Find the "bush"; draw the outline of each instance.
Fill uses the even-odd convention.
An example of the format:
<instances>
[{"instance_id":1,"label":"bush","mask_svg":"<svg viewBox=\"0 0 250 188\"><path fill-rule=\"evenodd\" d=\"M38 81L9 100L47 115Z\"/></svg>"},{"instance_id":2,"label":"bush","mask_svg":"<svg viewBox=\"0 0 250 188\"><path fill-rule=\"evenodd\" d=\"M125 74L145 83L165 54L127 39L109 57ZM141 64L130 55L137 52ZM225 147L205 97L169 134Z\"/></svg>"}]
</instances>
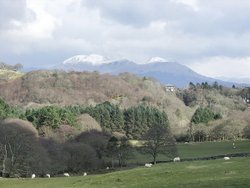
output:
<instances>
[{"instance_id":1,"label":"bush","mask_svg":"<svg viewBox=\"0 0 250 188\"><path fill-rule=\"evenodd\" d=\"M192 117L191 122L195 124L203 123L207 123L212 120L215 120L220 119L223 117L219 114L215 114L210 108L204 107L205 108L199 107L195 112L193 116Z\"/></svg>"},{"instance_id":2,"label":"bush","mask_svg":"<svg viewBox=\"0 0 250 188\"><path fill-rule=\"evenodd\" d=\"M243 130L243 135L245 138L250 139L250 125L247 125Z\"/></svg>"}]
</instances>

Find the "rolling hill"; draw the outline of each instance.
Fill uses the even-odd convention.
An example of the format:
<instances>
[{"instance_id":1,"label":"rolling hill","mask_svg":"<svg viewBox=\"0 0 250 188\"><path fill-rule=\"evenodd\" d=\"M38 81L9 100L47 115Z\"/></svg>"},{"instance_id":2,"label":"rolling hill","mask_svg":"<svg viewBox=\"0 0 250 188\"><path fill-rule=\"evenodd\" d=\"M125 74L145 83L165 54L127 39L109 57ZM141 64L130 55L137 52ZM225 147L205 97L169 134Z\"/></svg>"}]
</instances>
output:
<instances>
[{"instance_id":1,"label":"rolling hill","mask_svg":"<svg viewBox=\"0 0 250 188\"><path fill-rule=\"evenodd\" d=\"M220 112L225 118L237 113L242 114L241 110L246 108L246 104L237 94L237 90L232 92L225 90L225 94L213 89L207 90L200 89L192 92L196 95L196 103L192 106L186 106L179 95L185 90L178 90L174 92L167 91L164 85L149 77L139 77L129 73L124 73L117 75L112 75L107 73L103 74L96 72L75 72L55 71L44 71L33 71L25 74L15 79L0 83L0 96L10 104L20 106L23 108L35 108L48 105L58 105L62 106L69 105L94 105L108 101L122 108L126 108L143 104L154 106L166 112L171 123L170 123L174 133L179 134L185 132L188 128L192 116L198 105L210 105L216 112Z\"/></svg>"}]
</instances>

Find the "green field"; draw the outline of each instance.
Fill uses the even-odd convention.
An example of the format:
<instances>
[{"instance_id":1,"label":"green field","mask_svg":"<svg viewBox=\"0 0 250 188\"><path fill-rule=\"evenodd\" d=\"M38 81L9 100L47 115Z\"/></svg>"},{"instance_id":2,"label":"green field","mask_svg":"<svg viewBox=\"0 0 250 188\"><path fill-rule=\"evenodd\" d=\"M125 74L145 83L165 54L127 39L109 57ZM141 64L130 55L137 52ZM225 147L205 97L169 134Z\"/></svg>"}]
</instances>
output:
<instances>
[{"instance_id":1,"label":"green field","mask_svg":"<svg viewBox=\"0 0 250 188\"><path fill-rule=\"evenodd\" d=\"M117 187L121 188L126 187L131 188L135 187L138 188L175 187L181 188L184 187L188 188L191 187L239 187L239 188L250 187L250 157L244 157L240 158L233 158L229 161L224 161L223 159L204 161L198 161L174 163L157 164L151 168L144 168L143 166L128 170L117 171L99 175L89 175L85 177L79 176L66 178L60 177L48 179L44 178L28 179L0 179L0 188L58 188L64 187L71 188L83 187L104 188L108 188ZM250 143L249 139L244 141L239 141L235 143L236 148L233 148L232 142L210 142L200 143L178 144L179 156L182 158L189 158L213 156L225 154L250 152ZM129 161L134 163L141 164L152 160L150 156L142 154L138 152L134 152L134 157ZM166 156L160 155L158 160L167 160Z\"/></svg>"},{"instance_id":2,"label":"green field","mask_svg":"<svg viewBox=\"0 0 250 188\"><path fill-rule=\"evenodd\" d=\"M208 161L198 161L162 164L156 165L151 168L138 167L138 168L129 170L119 171L111 173L99 175L91 175L84 177L83 176L63 178L39 179L2 179L0 181L0 187L7 188L61 188L65 187L70 188L117 188L115 187L124 188L158 188L167 187L176 188L174 187L182 188L187 187L185 188L193 187L191 188L210 187L217 188L221 187L248 188L250 187L250 170L249 166L250 162L250 157L246 158L233 158L229 161L224 161L223 159Z\"/></svg>"},{"instance_id":3,"label":"green field","mask_svg":"<svg viewBox=\"0 0 250 188\"><path fill-rule=\"evenodd\" d=\"M235 147L237 148L233 148L233 141L215 142L187 143L189 144L179 143L177 145L178 151L180 158L188 158L207 157L219 155L223 155L237 153L243 153L250 152L250 140L243 140L241 141L236 141L235 143ZM130 163L141 164L152 161L152 157L149 155L143 154L139 152L135 151L134 151L132 156L130 160L129 161ZM164 155L158 155L160 156L156 159L161 161L166 160L170 160L169 158Z\"/></svg>"},{"instance_id":4,"label":"green field","mask_svg":"<svg viewBox=\"0 0 250 188\"><path fill-rule=\"evenodd\" d=\"M234 142L235 144L235 148L233 148L233 141L215 142L191 143L189 144L179 144L177 145L180 157L183 158L206 157L226 154L241 153L250 152L250 140L244 140L242 141L238 141Z\"/></svg>"}]
</instances>

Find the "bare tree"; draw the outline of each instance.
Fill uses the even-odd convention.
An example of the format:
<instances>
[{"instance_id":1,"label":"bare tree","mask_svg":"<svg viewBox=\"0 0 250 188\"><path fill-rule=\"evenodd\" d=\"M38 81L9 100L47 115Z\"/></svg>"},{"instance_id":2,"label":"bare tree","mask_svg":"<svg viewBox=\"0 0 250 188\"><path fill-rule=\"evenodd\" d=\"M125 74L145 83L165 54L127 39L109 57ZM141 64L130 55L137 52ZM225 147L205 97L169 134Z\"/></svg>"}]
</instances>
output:
<instances>
[{"instance_id":1,"label":"bare tree","mask_svg":"<svg viewBox=\"0 0 250 188\"><path fill-rule=\"evenodd\" d=\"M153 161L155 165L156 164L156 160L158 155L161 153L166 155L169 157L175 157L173 156L177 155L177 151L174 138L173 137L171 133L169 128L158 124L156 124L149 129L144 136L145 141L144 146L144 152L148 153L149 154L153 157Z\"/></svg>"}]
</instances>

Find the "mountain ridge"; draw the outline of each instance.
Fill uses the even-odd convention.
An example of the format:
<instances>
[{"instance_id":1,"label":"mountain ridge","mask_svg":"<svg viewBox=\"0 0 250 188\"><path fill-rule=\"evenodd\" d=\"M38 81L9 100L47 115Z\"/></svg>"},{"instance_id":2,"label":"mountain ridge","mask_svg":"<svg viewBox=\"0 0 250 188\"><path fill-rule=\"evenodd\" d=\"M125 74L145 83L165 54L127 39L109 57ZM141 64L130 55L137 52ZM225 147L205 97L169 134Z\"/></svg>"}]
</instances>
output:
<instances>
[{"instance_id":1,"label":"mountain ridge","mask_svg":"<svg viewBox=\"0 0 250 188\"><path fill-rule=\"evenodd\" d=\"M140 64L134 62L127 59L114 60L98 55L97 56L100 61L98 63L94 62L90 62L92 54L88 56L89 57L84 56L83 61L75 60L77 61L66 64L64 62L52 68L67 71L91 71L89 72L97 71L101 73L109 73L113 75L117 75L124 72L127 72L141 76L149 76L154 78L163 84L172 84L177 87L182 88L187 87L190 82L197 83L207 82L210 84L217 82L222 85L229 87L233 85L240 86L238 87L244 86L248 86L248 84L241 83L229 81L224 81L219 79L207 77L200 74L194 71L188 67L179 63L167 61L166 59L159 57L154 57L145 63ZM75 59L71 59L72 61ZM88 59L88 61L84 60Z\"/></svg>"}]
</instances>

